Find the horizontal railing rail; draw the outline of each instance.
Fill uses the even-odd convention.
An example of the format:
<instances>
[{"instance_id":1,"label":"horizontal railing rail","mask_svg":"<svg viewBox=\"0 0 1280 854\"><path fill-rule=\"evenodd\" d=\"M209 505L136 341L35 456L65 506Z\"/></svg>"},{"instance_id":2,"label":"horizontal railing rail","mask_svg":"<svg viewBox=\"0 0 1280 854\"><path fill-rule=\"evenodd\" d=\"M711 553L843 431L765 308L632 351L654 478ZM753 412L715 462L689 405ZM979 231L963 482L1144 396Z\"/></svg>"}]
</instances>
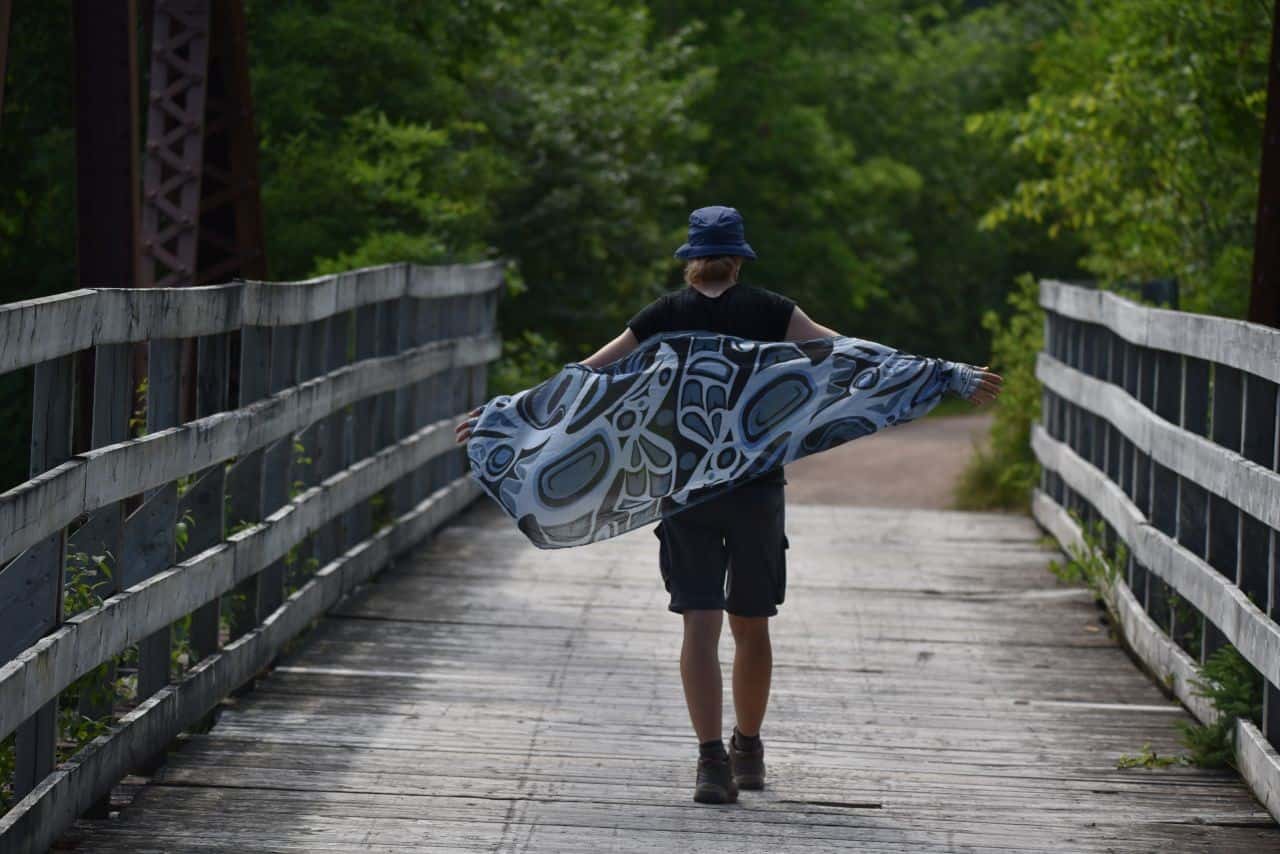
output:
<instances>
[{"instance_id":1,"label":"horizontal railing rail","mask_svg":"<svg viewBox=\"0 0 1280 854\"><path fill-rule=\"evenodd\" d=\"M452 433L457 417L485 399L487 364L501 354L495 321L503 267L487 263L444 267L391 265L290 283L245 282L185 289L91 289L0 307L0 373L30 370L33 393L30 479L0 495L0 738L14 765L8 809L0 819L0 851L42 851L81 814L101 808L113 785L131 771L151 766L175 737L204 720L218 703L265 668L293 636L478 495ZM67 735L66 718L76 722L79 739Z\"/></svg>"},{"instance_id":2,"label":"horizontal railing rail","mask_svg":"<svg viewBox=\"0 0 1280 854\"><path fill-rule=\"evenodd\" d=\"M1198 666L1228 642L1261 674L1264 705L1260 728L1242 719L1236 727L1236 763L1271 813L1280 819L1280 692L1280 454L1280 330L1234 320L1142 306L1111 293L1042 281L1039 300L1046 313L1045 346L1035 369L1043 389L1042 421L1033 428L1032 447L1042 467L1041 486L1032 500L1035 517L1066 546L1099 549L1114 558L1123 543L1124 567L1106 592L1132 648L1203 722L1211 722L1220 714L1197 689ZM1085 536L1094 527L1102 529L1101 543Z\"/></svg>"}]
</instances>

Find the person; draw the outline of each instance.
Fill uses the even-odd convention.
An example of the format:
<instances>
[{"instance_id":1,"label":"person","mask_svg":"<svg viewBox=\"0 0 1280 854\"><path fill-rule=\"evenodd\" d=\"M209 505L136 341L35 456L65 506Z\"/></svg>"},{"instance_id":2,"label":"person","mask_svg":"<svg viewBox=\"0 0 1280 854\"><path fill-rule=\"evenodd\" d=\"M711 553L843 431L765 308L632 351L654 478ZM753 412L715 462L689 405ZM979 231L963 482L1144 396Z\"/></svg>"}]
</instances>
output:
<instances>
[{"instance_id":1,"label":"person","mask_svg":"<svg viewBox=\"0 0 1280 854\"><path fill-rule=\"evenodd\" d=\"M680 674L688 711L699 747L693 800L702 803L736 802L739 789L763 789L765 776L761 731L769 698L772 670L772 647L769 623L784 600L786 583L785 474L781 466L723 493L665 517L653 531L659 540L659 569L670 598L669 609L683 616ZM758 257L745 238L744 220L735 208L718 205L696 209L690 215L687 242L674 253L683 261L686 287L665 294L635 313L621 333L580 363L595 369L625 357L650 336L664 332L706 331L760 341L801 341L841 334L812 320L794 300L774 291L738 282L744 261ZM723 686L718 648L726 611L735 647L732 669L732 697L736 720L727 748L722 735ZM1003 379L982 367L970 401L981 404L998 396ZM459 444L467 441L479 409L455 427Z\"/></svg>"}]
</instances>

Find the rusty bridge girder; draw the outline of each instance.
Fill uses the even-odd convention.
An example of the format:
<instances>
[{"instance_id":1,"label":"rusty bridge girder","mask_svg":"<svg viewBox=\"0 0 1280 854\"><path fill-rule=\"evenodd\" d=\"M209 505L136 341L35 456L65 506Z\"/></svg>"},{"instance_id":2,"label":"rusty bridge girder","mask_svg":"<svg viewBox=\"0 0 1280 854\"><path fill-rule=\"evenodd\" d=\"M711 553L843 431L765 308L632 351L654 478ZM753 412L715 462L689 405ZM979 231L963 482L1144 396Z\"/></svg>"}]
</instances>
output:
<instances>
[{"instance_id":1,"label":"rusty bridge girder","mask_svg":"<svg viewBox=\"0 0 1280 854\"><path fill-rule=\"evenodd\" d=\"M141 226L142 253L141 286L206 285L236 277L267 278L247 52L245 20L242 3L205 0L155 0L152 22L151 70Z\"/></svg>"}]
</instances>

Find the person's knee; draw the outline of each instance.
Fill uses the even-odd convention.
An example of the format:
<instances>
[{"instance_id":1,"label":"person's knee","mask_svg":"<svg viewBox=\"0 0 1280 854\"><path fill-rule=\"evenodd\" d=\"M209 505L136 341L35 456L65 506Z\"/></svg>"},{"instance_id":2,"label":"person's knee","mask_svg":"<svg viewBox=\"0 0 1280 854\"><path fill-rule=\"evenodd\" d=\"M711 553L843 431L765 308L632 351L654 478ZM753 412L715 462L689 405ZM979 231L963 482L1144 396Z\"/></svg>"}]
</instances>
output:
<instances>
[{"instance_id":1,"label":"person's knee","mask_svg":"<svg viewBox=\"0 0 1280 854\"><path fill-rule=\"evenodd\" d=\"M719 638L723 621L723 612L718 609L694 609L683 612L684 633L687 640L716 642Z\"/></svg>"},{"instance_id":2,"label":"person's knee","mask_svg":"<svg viewBox=\"0 0 1280 854\"><path fill-rule=\"evenodd\" d=\"M730 614L729 619L730 627L736 643L750 643L767 642L769 638L769 617L751 617L739 616Z\"/></svg>"}]
</instances>

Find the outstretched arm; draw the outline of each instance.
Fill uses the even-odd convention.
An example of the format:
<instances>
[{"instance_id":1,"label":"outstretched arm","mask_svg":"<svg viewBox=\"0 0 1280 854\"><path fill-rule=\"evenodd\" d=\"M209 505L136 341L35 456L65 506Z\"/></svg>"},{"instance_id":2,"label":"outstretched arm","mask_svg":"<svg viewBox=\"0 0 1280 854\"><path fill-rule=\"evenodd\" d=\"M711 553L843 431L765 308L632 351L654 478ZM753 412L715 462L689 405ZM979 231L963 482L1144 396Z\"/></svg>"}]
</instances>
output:
<instances>
[{"instance_id":1,"label":"outstretched arm","mask_svg":"<svg viewBox=\"0 0 1280 854\"><path fill-rule=\"evenodd\" d=\"M640 344L632 330L628 327L621 333L579 364L592 368L597 368L611 363L628 355ZM477 408L468 414L466 418L455 425L455 437L458 444L467 442L481 409Z\"/></svg>"},{"instance_id":2,"label":"outstretched arm","mask_svg":"<svg viewBox=\"0 0 1280 854\"><path fill-rule=\"evenodd\" d=\"M617 336L580 363L591 368L599 368L624 357L633 351L640 343L633 331L628 326Z\"/></svg>"},{"instance_id":3,"label":"outstretched arm","mask_svg":"<svg viewBox=\"0 0 1280 854\"><path fill-rule=\"evenodd\" d=\"M802 341L825 337L835 337L841 335L838 332L815 322L797 305L792 311L786 333L785 341Z\"/></svg>"},{"instance_id":4,"label":"outstretched arm","mask_svg":"<svg viewBox=\"0 0 1280 854\"><path fill-rule=\"evenodd\" d=\"M793 309L788 325L785 341L802 341L816 338L840 336L838 332L815 322L797 305ZM978 383L973 393L968 399L975 406L995 400L1002 390L1003 379L1000 375L990 371L987 366L976 368L978 375Z\"/></svg>"}]
</instances>

